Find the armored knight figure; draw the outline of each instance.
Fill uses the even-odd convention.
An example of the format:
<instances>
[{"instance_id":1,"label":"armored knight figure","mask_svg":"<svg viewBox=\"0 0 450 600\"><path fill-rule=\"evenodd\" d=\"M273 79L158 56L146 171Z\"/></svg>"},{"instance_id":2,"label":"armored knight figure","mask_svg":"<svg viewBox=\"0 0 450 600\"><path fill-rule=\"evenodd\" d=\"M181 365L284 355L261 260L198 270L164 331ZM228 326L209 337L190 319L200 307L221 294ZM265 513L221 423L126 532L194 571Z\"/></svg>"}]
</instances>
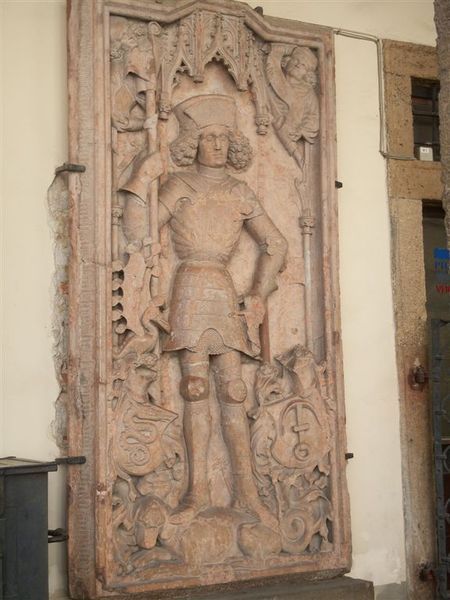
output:
<instances>
[{"instance_id":1,"label":"armored knight figure","mask_svg":"<svg viewBox=\"0 0 450 600\"><path fill-rule=\"evenodd\" d=\"M251 161L251 148L248 139L236 130L236 107L233 98L222 95L204 95L187 99L174 108L180 127L178 138L171 145L172 158L178 166L194 165L192 170L185 169L173 172L159 193L159 227L169 224L174 249L179 261L172 283L168 319L171 332L162 343L163 352L177 352L181 369L180 391L184 401L184 433L189 474L187 492L172 517L172 523L185 522L212 505L206 467L211 424L209 401L209 370L213 367L216 394L220 404L222 433L230 458L233 481L232 501L234 506L247 510L269 526L276 528L276 520L259 498L252 471L248 421L244 403L248 391L241 375L241 353L256 358L260 352L258 329L264 317L267 298L277 288L276 278L283 266L288 244L247 184L228 174L226 166L239 170L245 169ZM227 264L239 242L244 227L261 249L251 288L240 304Z\"/></svg>"}]
</instances>

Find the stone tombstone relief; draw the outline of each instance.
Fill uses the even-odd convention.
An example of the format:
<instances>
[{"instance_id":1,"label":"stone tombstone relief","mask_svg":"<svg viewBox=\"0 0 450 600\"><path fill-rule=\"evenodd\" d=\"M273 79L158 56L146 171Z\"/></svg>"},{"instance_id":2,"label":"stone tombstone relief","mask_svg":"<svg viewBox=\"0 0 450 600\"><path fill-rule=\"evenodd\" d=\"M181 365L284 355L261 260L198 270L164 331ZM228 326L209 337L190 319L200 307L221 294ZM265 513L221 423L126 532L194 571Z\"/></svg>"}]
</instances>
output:
<instances>
[{"instance_id":1,"label":"stone tombstone relief","mask_svg":"<svg viewBox=\"0 0 450 600\"><path fill-rule=\"evenodd\" d=\"M345 442L337 274L337 228L335 195L333 61L332 33L327 29L262 16L243 3L230 1L73 0L69 4L70 162L86 166L86 172L70 174L72 224L69 452L87 456L87 464L69 472L69 567L72 598L95 598L146 593L161 597L169 591L227 584L235 589L262 578L293 576L315 579L344 573L350 566L349 516L345 476Z\"/></svg>"}]
</instances>

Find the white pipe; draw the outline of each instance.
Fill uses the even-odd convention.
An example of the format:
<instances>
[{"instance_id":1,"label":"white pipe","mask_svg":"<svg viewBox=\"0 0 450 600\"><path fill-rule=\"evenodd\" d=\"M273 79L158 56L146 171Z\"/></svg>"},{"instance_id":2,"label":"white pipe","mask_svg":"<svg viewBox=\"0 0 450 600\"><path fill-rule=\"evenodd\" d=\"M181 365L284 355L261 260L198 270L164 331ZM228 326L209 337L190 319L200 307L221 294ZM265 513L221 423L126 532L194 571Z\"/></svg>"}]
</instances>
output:
<instances>
[{"instance_id":1,"label":"white pipe","mask_svg":"<svg viewBox=\"0 0 450 600\"><path fill-rule=\"evenodd\" d=\"M376 44L377 52L378 93L380 121L379 140L379 151L384 158L388 158L398 160L411 161L416 159L411 156L389 154L387 146L386 133L385 96L384 98L384 62L383 55L382 40L376 36L350 30L338 28L331 29L335 35L340 35L346 37L372 42Z\"/></svg>"}]
</instances>

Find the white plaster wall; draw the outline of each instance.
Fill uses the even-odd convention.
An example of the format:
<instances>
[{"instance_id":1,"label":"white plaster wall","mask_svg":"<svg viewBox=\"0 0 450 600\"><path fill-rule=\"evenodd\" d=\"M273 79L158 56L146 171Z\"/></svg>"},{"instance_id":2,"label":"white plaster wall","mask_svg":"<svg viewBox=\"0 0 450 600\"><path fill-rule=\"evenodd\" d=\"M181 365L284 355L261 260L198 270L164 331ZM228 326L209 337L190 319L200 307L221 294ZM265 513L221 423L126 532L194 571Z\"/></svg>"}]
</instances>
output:
<instances>
[{"instance_id":1,"label":"white plaster wall","mask_svg":"<svg viewBox=\"0 0 450 600\"><path fill-rule=\"evenodd\" d=\"M405 580L404 524L403 519L398 392L395 352L394 322L390 266L390 232L385 163L379 152L379 123L376 48L374 43L337 36L336 41L337 133L338 145L338 178L345 184L339 195L340 275L348 447L355 455L347 470L351 506L353 557L352 576L372 580L377 586ZM278 0L261 0L250 4L262 6L266 14L367 33L381 37L431 45L436 44L432 1L328 1L302 2Z\"/></svg>"},{"instance_id":2,"label":"white plaster wall","mask_svg":"<svg viewBox=\"0 0 450 600\"><path fill-rule=\"evenodd\" d=\"M3 348L2 365L4 375L0 427L1 455L12 455L43 460L54 459L58 452L49 431L54 412L54 403L58 392L52 359L51 315L53 262L51 237L48 222L46 193L56 167L67 159L67 136L65 0L39 1L2 1L1 6L1 74L3 107L1 124L2 132L3 169L1 175L1 192L3 245L2 250L3 275L2 279L3 321L2 331ZM63 508L64 488L63 472L49 474L50 490L50 528L64 526ZM65 588L62 544L49 546L49 563L52 594Z\"/></svg>"},{"instance_id":3,"label":"white plaster wall","mask_svg":"<svg viewBox=\"0 0 450 600\"><path fill-rule=\"evenodd\" d=\"M338 38L339 59L337 63L338 149L338 175L345 185L339 194L342 322L345 385L348 429L348 447L356 456L348 465L348 472L353 538L353 576L371 580L377 585L405 580L405 567L398 396L390 264L390 230L387 197L385 160L378 151L379 124L376 85L376 49L374 43Z\"/></svg>"},{"instance_id":4,"label":"white plaster wall","mask_svg":"<svg viewBox=\"0 0 450 600\"><path fill-rule=\"evenodd\" d=\"M5 254L4 233L3 222L4 224L4 208L2 183L4 174L3 133L3 124L4 104L3 100L4 92L4 88L2 75L3 71L3 45L2 41L3 37L4 9L4 5L0 3L0 116L0 191L0 282L3 281L5 272L4 263ZM4 442L3 438L4 424L3 411L4 413L4 394L5 390L4 371L4 341L2 333L4 330L4 323L3 314L4 316L3 287L0 290L0 456L4 456Z\"/></svg>"},{"instance_id":5,"label":"white plaster wall","mask_svg":"<svg viewBox=\"0 0 450 600\"><path fill-rule=\"evenodd\" d=\"M390 270L390 237L384 161L378 152L378 118L375 44L338 37L336 41L337 118L338 132L338 177L345 185L339 193L342 318L349 450L356 453L348 468L353 537L353 576L371 579L379 586L405 579L398 401L394 347L394 332ZM0 0L0 111L0 155L3 159L0 173L2 245L0 301L2 305L2 395L0 399L0 455L13 454L46 460L58 453L50 432L57 390L52 359L51 308L53 258L45 195L55 168L66 159L66 53L64 0ZM435 41L432 0L412 1L342 1L260 0L249 4L262 6L266 14L366 32L383 37L433 45ZM63 526L63 472L50 475L50 526ZM64 586L63 548L59 544L49 552L52 598L60 597Z\"/></svg>"}]
</instances>

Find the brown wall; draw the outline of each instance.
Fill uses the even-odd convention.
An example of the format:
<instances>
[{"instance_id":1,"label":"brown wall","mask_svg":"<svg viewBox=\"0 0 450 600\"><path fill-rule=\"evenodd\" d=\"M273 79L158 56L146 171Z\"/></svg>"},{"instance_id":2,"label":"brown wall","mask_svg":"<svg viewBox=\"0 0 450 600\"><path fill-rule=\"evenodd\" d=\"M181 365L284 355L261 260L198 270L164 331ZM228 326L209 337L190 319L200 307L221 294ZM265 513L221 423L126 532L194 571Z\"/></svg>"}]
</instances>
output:
<instances>
[{"instance_id":1,"label":"brown wall","mask_svg":"<svg viewBox=\"0 0 450 600\"><path fill-rule=\"evenodd\" d=\"M430 398L428 386L421 391L411 389L408 380L409 373L416 360L427 367L427 324L422 222L423 200L440 198L442 193L440 162L421 162L414 158L412 113L411 106L411 78L438 79L436 52L434 48L386 40L383 44L387 141L388 148L387 167L392 236L392 264L397 360L399 379L401 434L408 596L409 600L430 600L434 597L432 582L422 582L419 578L420 567L425 563L434 561L435 548L434 523L434 493Z\"/></svg>"}]
</instances>

